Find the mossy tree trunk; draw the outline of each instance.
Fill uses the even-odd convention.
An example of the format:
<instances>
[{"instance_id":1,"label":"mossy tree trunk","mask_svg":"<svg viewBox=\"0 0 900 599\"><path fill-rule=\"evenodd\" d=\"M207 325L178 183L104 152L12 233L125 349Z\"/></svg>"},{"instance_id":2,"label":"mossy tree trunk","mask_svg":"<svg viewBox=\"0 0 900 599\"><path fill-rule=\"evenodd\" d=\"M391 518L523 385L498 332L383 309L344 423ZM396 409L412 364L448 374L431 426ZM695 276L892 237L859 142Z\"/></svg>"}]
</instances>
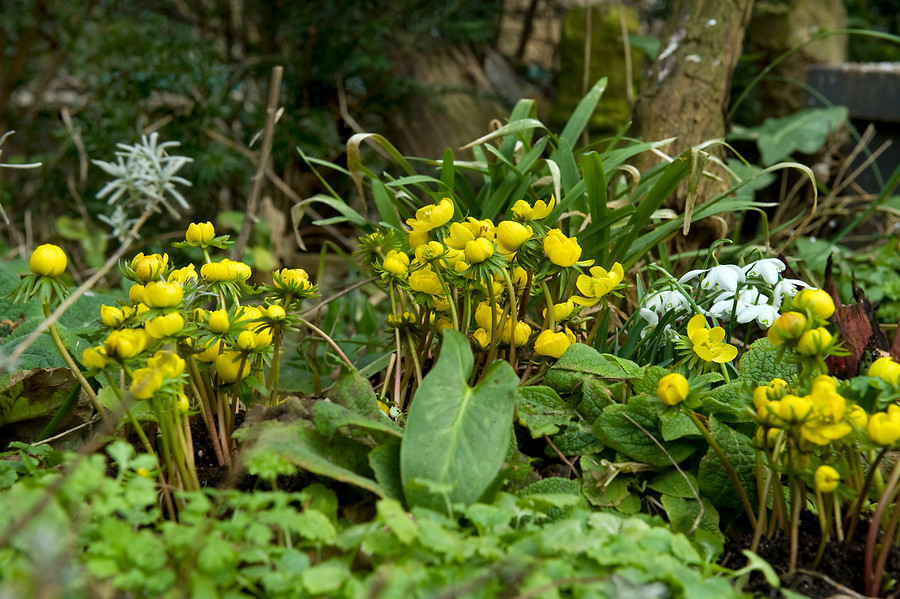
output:
<instances>
[{"instance_id":1,"label":"mossy tree trunk","mask_svg":"<svg viewBox=\"0 0 900 599\"><path fill-rule=\"evenodd\" d=\"M662 35L659 54L634 108L634 119L637 134L646 141L678 137L668 150L669 155L676 155L686 149L707 140L724 137L725 131L725 114L727 110L732 74L741 52L744 33L750 18L754 0L676 0ZM697 201L701 203L730 186L727 176L721 183L708 178L701 185ZM668 207L681 212L685 209L686 190L682 189L666 202ZM643 170L659 160L647 153L638 167Z\"/></svg>"}]
</instances>

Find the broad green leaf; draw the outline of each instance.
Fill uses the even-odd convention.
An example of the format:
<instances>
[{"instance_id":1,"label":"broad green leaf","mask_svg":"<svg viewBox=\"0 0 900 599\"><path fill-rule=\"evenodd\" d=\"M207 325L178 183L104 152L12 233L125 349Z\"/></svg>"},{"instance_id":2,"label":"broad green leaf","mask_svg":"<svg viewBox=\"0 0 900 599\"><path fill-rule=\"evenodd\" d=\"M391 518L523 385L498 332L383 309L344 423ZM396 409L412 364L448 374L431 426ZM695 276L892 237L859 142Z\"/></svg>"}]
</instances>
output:
<instances>
[{"instance_id":1,"label":"broad green leaf","mask_svg":"<svg viewBox=\"0 0 900 599\"><path fill-rule=\"evenodd\" d=\"M684 471L680 472L673 468L665 470L652 479L647 486L651 489L656 491L664 495L670 495L676 497L696 499L699 494L699 485L694 475L690 472Z\"/></svg>"},{"instance_id":2,"label":"broad green leaf","mask_svg":"<svg viewBox=\"0 0 900 599\"><path fill-rule=\"evenodd\" d=\"M545 383L558 392L564 394L571 393L577 385L589 377L595 377L619 379L629 378L643 371L631 361L602 354L593 348L584 344L577 343L571 345L562 356L551 368L545 376Z\"/></svg>"},{"instance_id":3,"label":"broad green leaf","mask_svg":"<svg viewBox=\"0 0 900 599\"><path fill-rule=\"evenodd\" d=\"M391 442L378 445L369 452L368 457L369 464L375 475L376 480L384 491L385 495L392 499L403 500L404 498L400 467L400 443Z\"/></svg>"},{"instance_id":4,"label":"broad green leaf","mask_svg":"<svg viewBox=\"0 0 900 599\"><path fill-rule=\"evenodd\" d=\"M701 437L700 433L688 416L680 411L668 410L660 413L660 429L663 439L667 442L687 437Z\"/></svg>"},{"instance_id":5,"label":"broad green leaf","mask_svg":"<svg viewBox=\"0 0 900 599\"><path fill-rule=\"evenodd\" d=\"M289 475L304 470L365 489L382 498L386 494L372 478L372 473L367 461L368 447L352 440L342 437L327 438L310 429L306 421L300 420L293 423L284 423L276 421L268 421L235 432L235 438L245 443L243 453L244 462L249 473L271 479L278 475Z\"/></svg>"},{"instance_id":6,"label":"broad green leaf","mask_svg":"<svg viewBox=\"0 0 900 599\"><path fill-rule=\"evenodd\" d=\"M345 436L356 439L370 434L377 440L386 440L392 438L400 439L402 435L398 427L388 419L382 420L375 420L359 414L341 405L325 401L318 401L313 406L314 422L319 433L328 438L333 437L340 427L346 427L350 430Z\"/></svg>"},{"instance_id":7,"label":"broad green leaf","mask_svg":"<svg viewBox=\"0 0 900 599\"><path fill-rule=\"evenodd\" d=\"M516 389L517 413L519 423L527 428L531 434L532 438L538 438L544 435L553 435L560 431L560 427L568 424L574 416L573 411L563 399L550 387L540 386L527 386Z\"/></svg>"},{"instance_id":8,"label":"broad green leaf","mask_svg":"<svg viewBox=\"0 0 900 599\"><path fill-rule=\"evenodd\" d=\"M40 369L18 370L0 377L0 426L54 414L78 385L70 370L66 368Z\"/></svg>"},{"instance_id":9,"label":"broad green leaf","mask_svg":"<svg viewBox=\"0 0 900 599\"><path fill-rule=\"evenodd\" d=\"M418 526L413 518L403 508L399 501L391 499L382 499L376 503L376 508L379 519L392 531L403 544L408 545L417 539L418 533Z\"/></svg>"},{"instance_id":10,"label":"broad green leaf","mask_svg":"<svg viewBox=\"0 0 900 599\"><path fill-rule=\"evenodd\" d=\"M409 485L416 478L454 485L446 497L453 503L470 504L478 500L496 477L507 451L515 403L513 394L519 382L517 375L507 362L495 362L485 373L482 382L473 388L467 384L474 362L468 339L456 331L446 331L439 358L415 394L409 413L401 447L401 473L407 500L410 506L420 505L442 511L446 505L439 497Z\"/></svg>"},{"instance_id":11,"label":"broad green leaf","mask_svg":"<svg viewBox=\"0 0 900 599\"><path fill-rule=\"evenodd\" d=\"M700 512L700 504L694 499L689 499L667 495L662 495L661 501L668 517L673 532L682 533L687 533L692 530ZM722 534L719 528L719 515L714 505L707 498L700 496L703 507L703 513L698 524L698 528L720 535Z\"/></svg>"},{"instance_id":12,"label":"broad green leaf","mask_svg":"<svg viewBox=\"0 0 900 599\"><path fill-rule=\"evenodd\" d=\"M570 430L563 433L552 437L552 440L562 454L568 456L578 456L596 453L601 451L604 447L603 443L599 440L588 430ZM547 450L552 453L552 449L548 447Z\"/></svg>"},{"instance_id":13,"label":"broad green leaf","mask_svg":"<svg viewBox=\"0 0 900 599\"><path fill-rule=\"evenodd\" d=\"M655 365L646 367L644 377L636 378L633 382L634 390L636 394L641 394L656 395L659 380L669 373L667 369Z\"/></svg>"},{"instance_id":14,"label":"broad green leaf","mask_svg":"<svg viewBox=\"0 0 900 599\"><path fill-rule=\"evenodd\" d=\"M748 130L749 134L756 139L764 166L770 166L788 157L796 151L811 154L821 149L830 134L847 121L848 109L842 105L817 109L803 109L784 117L766 119L762 125Z\"/></svg>"},{"instance_id":15,"label":"broad green leaf","mask_svg":"<svg viewBox=\"0 0 900 599\"><path fill-rule=\"evenodd\" d=\"M301 577L304 588L310 596L321 596L327 593L333 593L337 591L341 588L346 580L352 577L349 567L344 563L336 559L333 559L316 564L302 572Z\"/></svg>"},{"instance_id":16,"label":"broad green leaf","mask_svg":"<svg viewBox=\"0 0 900 599\"><path fill-rule=\"evenodd\" d=\"M774 378L781 378L789 382L796 378L797 368L795 364L790 363L783 359L779 360L779 351L765 338L760 338L752 343L740 359L738 367L742 380L753 385L767 384Z\"/></svg>"},{"instance_id":17,"label":"broad green leaf","mask_svg":"<svg viewBox=\"0 0 900 599\"><path fill-rule=\"evenodd\" d=\"M583 456L580 461L582 472L582 480L581 491L591 504L598 507L617 507L630 496L629 483L633 481L633 477L619 473L614 476L610 476L609 468L600 461L592 456Z\"/></svg>"},{"instance_id":18,"label":"broad green leaf","mask_svg":"<svg viewBox=\"0 0 900 599\"><path fill-rule=\"evenodd\" d=\"M713 415L722 422L746 422L748 418L745 409L752 406L751 399L751 387L743 378L744 372L741 379L714 388L709 394L703 398L701 406L703 413Z\"/></svg>"},{"instance_id":19,"label":"broad green leaf","mask_svg":"<svg viewBox=\"0 0 900 599\"><path fill-rule=\"evenodd\" d=\"M657 467L671 465L673 461L679 463L692 454L696 448L695 444L679 440L672 442L663 443L662 435L659 429L659 414L662 405L657 399L646 396L633 396L626 405L615 404L606 409L596 421L592 428L594 435L608 447L612 448L631 459Z\"/></svg>"},{"instance_id":20,"label":"broad green leaf","mask_svg":"<svg viewBox=\"0 0 900 599\"><path fill-rule=\"evenodd\" d=\"M756 451L750 438L723 424L713 417L709 417L711 435L718 443L737 474L748 497L755 498ZM698 480L701 492L717 506L736 508L741 508L741 503L730 478L715 452L710 448L705 456L701 459L698 472Z\"/></svg>"},{"instance_id":21,"label":"broad green leaf","mask_svg":"<svg viewBox=\"0 0 900 599\"><path fill-rule=\"evenodd\" d=\"M576 411L588 424L592 424L605 408L616 402L614 398L614 394L607 381L591 378L584 381L582 387L582 398L576 407ZM621 391L621 385L617 383L615 387Z\"/></svg>"},{"instance_id":22,"label":"broad green leaf","mask_svg":"<svg viewBox=\"0 0 900 599\"><path fill-rule=\"evenodd\" d=\"M343 406L352 412L377 422L393 425L392 421L379 409L376 395L368 379L362 378L356 370L343 371L335 383L325 393L326 397L336 404Z\"/></svg>"}]
</instances>

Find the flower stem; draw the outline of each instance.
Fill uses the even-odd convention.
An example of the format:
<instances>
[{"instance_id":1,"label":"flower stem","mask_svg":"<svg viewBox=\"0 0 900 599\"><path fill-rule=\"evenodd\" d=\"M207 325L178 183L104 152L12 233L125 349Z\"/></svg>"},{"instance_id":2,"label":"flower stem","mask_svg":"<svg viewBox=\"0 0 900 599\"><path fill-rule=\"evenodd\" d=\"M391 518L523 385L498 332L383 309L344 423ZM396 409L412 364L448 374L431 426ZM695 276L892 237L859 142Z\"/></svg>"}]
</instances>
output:
<instances>
[{"instance_id":1,"label":"flower stem","mask_svg":"<svg viewBox=\"0 0 900 599\"><path fill-rule=\"evenodd\" d=\"M753 528L757 527L757 519L743 486L736 472L719 444L713 437L711 433L692 410L685 410L681 410L689 417L704 439L713 450L719 459L726 471L738 495L744 510Z\"/></svg>"}]
</instances>

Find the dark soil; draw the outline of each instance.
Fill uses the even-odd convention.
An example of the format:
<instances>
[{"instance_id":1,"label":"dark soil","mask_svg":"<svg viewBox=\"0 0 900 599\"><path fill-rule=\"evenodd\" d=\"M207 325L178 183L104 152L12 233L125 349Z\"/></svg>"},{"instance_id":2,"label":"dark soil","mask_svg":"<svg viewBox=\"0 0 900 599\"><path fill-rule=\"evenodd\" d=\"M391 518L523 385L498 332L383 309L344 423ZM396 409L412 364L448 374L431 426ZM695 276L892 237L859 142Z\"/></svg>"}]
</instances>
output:
<instances>
[{"instance_id":1,"label":"dark soil","mask_svg":"<svg viewBox=\"0 0 900 599\"><path fill-rule=\"evenodd\" d=\"M863 567L865 551L865 535L868 528L868 522L861 522L852 541L838 542L834 538L827 545L821 562L816 566L815 560L821 538L818 521L811 513L803 513L801 520L797 569L789 575L790 541L781 531L770 539L763 539L756 553L772 566L781 579L781 588L802 594L813 599L844 597L864 597ZM740 569L747 563L741 551L749 546L752 540L749 536L728 544L721 565L733 569ZM781 598L785 595L780 590L769 585L761 573L753 573L743 590L760 597ZM896 582L900 577L900 548L894 546L891 550L885 570L888 590L881 596L894 597Z\"/></svg>"}]
</instances>

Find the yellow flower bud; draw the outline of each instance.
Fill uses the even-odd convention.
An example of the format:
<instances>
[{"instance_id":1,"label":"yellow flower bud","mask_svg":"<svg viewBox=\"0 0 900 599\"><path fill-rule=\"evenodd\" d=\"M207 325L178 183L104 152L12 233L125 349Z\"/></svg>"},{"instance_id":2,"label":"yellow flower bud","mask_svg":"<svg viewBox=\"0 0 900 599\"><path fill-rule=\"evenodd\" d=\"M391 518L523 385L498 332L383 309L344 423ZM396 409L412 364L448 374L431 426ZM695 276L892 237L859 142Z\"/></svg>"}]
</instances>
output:
<instances>
[{"instance_id":1,"label":"yellow flower bud","mask_svg":"<svg viewBox=\"0 0 900 599\"><path fill-rule=\"evenodd\" d=\"M165 350L159 350L147 361L148 367L158 370L164 377L174 378L183 374L185 367L185 362L176 352Z\"/></svg>"},{"instance_id":2,"label":"yellow flower bud","mask_svg":"<svg viewBox=\"0 0 900 599\"><path fill-rule=\"evenodd\" d=\"M191 223L186 231L185 238L187 242L205 245L209 243L215 236L215 232L213 224L208 221L203 223Z\"/></svg>"},{"instance_id":3,"label":"yellow flower bud","mask_svg":"<svg viewBox=\"0 0 900 599\"><path fill-rule=\"evenodd\" d=\"M413 271L409 273L408 279L410 286L413 290L431 295L443 294L443 288L437 275L430 266L425 266Z\"/></svg>"},{"instance_id":4,"label":"yellow flower bud","mask_svg":"<svg viewBox=\"0 0 900 599\"><path fill-rule=\"evenodd\" d=\"M135 370L130 390L134 397L140 400L150 399L162 386L163 382L163 374L156 369L148 367Z\"/></svg>"},{"instance_id":5,"label":"yellow flower bud","mask_svg":"<svg viewBox=\"0 0 900 599\"><path fill-rule=\"evenodd\" d=\"M82 362L85 367L91 369L103 369L108 364L109 360L106 354L105 347L101 346L91 347L85 349L82 354Z\"/></svg>"},{"instance_id":6,"label":"yellow flower bud","mask_svg":"<svg viewBox=\"0 0 900 599\"><path fill-rule=\"evenodd\" d=\"M478 264L483 262L492 256L494 252L494 246L488 238L480 237L466 243L464 250L466 260L471 264Z\"/></svg>"},{"instance_id":7,"label":"yellow flower bud","mask_svg":"<svg viewBox=\"0 0 900 599\"><path fill-rule=\"evenodd\" d=\"M123 329L110 332L105 341L104 346L107 356L112 358L127 359L133 358L139 354L146 348L147 342L147 337L145 331L141 329Z\"/></svg>"},{"instance_id":8,"label":"yellow flower bud","mask_svg":"<svg viewBox=\"0 0 900 599\"><path fill-rule=\"evenodd\" d=\"M116 328L122 324L127 319L127 315L120 307L110 306L103 304L100 308L100 321L106 326L112 328Z\"/></svg>"},{"instance_id":9,"label":"yellow flower bud","mask_svg":"<svg viewBox=\"0 0 900 599\"><path fill-rule=\"evenodd\" d=\"M31 255L29 261L29 268L32 273L39 276L56 277L60 275L65 271L67 264L67 257L63 250L58 246L51 244L45 244L36 248Z\"/></svg>"},{"instance_id":10,"label":"yellow flower bud","mask_svg":"<svg viewBox=\"0 0 900 599\"><path fill-rule=\"evenodd\" d=\"M246 281L253 274L250 266L242 262L229 260L227 263L228 268L231 274L231 281Z\"/></svg>"},{"instance_id":11,"label":"yellow flower bud","mask_svg":"<svg viewBox=\"0 0 900 599\"><path fill-rule=\"evenodd\" d=\"M462 223L451 223L449 230L449 237L445 237L443 240L446 245L456 250L461 251L465 249L467 243L475 239L475 235L469 227Z\"/></svg>"},{"instance_id":12,"label":"yellow flower bud","mask_svg":"<svg viewBox=\"0 0 900 599\"><path fill-rule=\"evenodd\" d=\"M266 315L270 318L274 320L282 320L286 318L286 313L283 307L276 304L272 304L266 308Z\"/></svg>"},{"instance_id":13,"label":"yellow flower bud","mask_svg":"<svg viewBox=\"0 0 900 599\"><path fill-rule=\"evenodd\" d=\"M183 393L177 393L176 398L175 407L179 413L184 414L190 411L190 402L187 396Z\"/></svg>"},{"instance_id":14,"label":"yellow flower bud","mask_svg":"<svg viewBox=\"0 0 900 599\"><path fill-rule=\"evenodd\" d=\"M545 254L553 264L564 267L569 267L575 264L579 260L582 250L575 237L570 238L564 235L560 229L551 229L547 234L544 240L543 247Z\"/></svg>"},{"instance_id":15,"label":"yellow flower bud","mask_svg":"<svg viewBox=\"0 0 900 599\"><path fill-rule=\"evenodd\" d=\"M533 229L515 221L503 221L496 227L496 234L498 243L506 253L512 253L516 251L527 241L533 236Z\"/></svg>"},{"instance_id":16,"label":"yellow flower bud","mask_svg":"<svg viewBox=\"0 0 900 599\"><path fill-rule=\"evenodd\" d=\"M767 338L775 347L780 346L789 341L797 339L801 336L806 329L808 320L805 315L799 312L792 311L781 314L770 327L767 332Z\"/></svg>"},{"instance_id":17,"label":"yellow flower bud","mask_svg":"<svg viewBox=\"0 0 900 599\"><path fill-rule=\"evenodd\" d=\"M515 343L518 348L528 343L532 331L526 322L517 320L515 332ZM507 319L505 325L501 331L501 341L509 346L512 338L511 332L512 328L512 323L511 319Z\"/></svg>"},{"instance_id":18,"label":"yellow flower bud","mask_svg":"<svg viewBox=\"0 0 900 599\"><path fill-rule=\"evenodd\" d=\"M796 349L799 354L806 355L821 355L828 347L832 342L833 338L830 332L826 329L822 327L807 331L801 335L797 343Z\"/></svg>"},{"instance_id":19,"label":"yellow flower bud","mask_svg":"<svg viewBox=\"0 0 900 599\"><path fill-rule=\"evenodd\" d=\"M405 278L408 273L408 257L406 263L405 263L395 255L395 256L385 258L382 264L382 268L387 272L401 278Z\"/></svg>"},{"instance_id":20,"label":"yellow flower bud","mask_svg":"<svg viewBox=\"0 0 900 599\"><path fill-rule=\"evenodd\" d=\"M129 301L134 304L139 304L144 302L144 286L139 284L135 284L130 287L129 292Z\"/></svg>"},{"instance_id":21,"label":"yellow flower bud","mask_svg":"<svg viewBox=\"0 0 900 599\"><path fill-rule=\"evenodd\" d=\"M528 202L524 200L517 200L513 205L511 210L514 219L521 222L532 220L534 212L534 210Z\"/></svg>"},{"instance_id":22,"label":"yellow flower bud","mask_svg":"<svg viewBox=\"0 0 900 599\"><path fill-rule=\"evenodd\" d=\"M799 291L793 298L791 304L794 309L807 311L814 316L823 319L828 319L835 313L835 305L831 296L825 290L819 289L811 289L807 288Z\"/></svg>"},{"instance_id":23,"label":"yellow flower bud","mask_svg":"<svg viewBox=\"0 0 900 599\"><path fill-rule=\"evenodd\" d=\"M179 283L183 286L187 284L191 280L198 281L198 276L192 263L186 267L174 270L168 275L167 280L169 282L174 282Z\"/></svg>"},{"instance_id":24,"label":"yellow flower bud","mask_svg":"<svg viewBox=\"0 0 900 599\"><path fill-rule=\"evenodd\" d=\"M296 269L285 268L272 272L273 280L273 287L295 294L300 294L310 291L313 287L309 279L307 272L303 269Z\"/></svg>"},{"instance_id":25,"label":"yellow flower bud","mask_svg":"<svg viewBox=\"0 0 900 599\"><path fill-rule=\"evenodd\" d=\"M560 358L574 341L573 336L570 331L556 333L548 329L541 332L535 341L534 346L535 354L547 356L554 358Z\"/></svg>"},{"instance_id":26,"label":"yellow flower bud","mask_svg":"<svg viewBox=\"0 0 900 599\"><path fill-rule=\"evenodd\" d=\"M689 389L689 384L686 378L679 373L670 373L661 378L658 384L657 391L657 395L663 403L669 406L675 406L682 402L688 397Z\"/></svg>"},{"instance_id":27,"label":"yellow flower bud","mask_svg":"<svg viewBox=\"0 0 900 599\"><path fill-rule=\"evenodd\" d=\"M152 337L159 339L172 336L181 331L184 327L184 319L180 313L176 312L170 312L170 313L155 317L146 322L145 327L145 331Z\"/></svg>"},{"instance_id":28,"label":"yellow flower bud","mask_svg":"<svg viewBox=\"0 0 900 599\"><path fill-rule=\"evenodd\" d=\"M153 281L148 283L144 287L144 303L151 308L170 308L177 307L181 302L183 298L183 289L181 285L176 283L169 283L161 281Z\"/></svg>"},{"instance_id":29,"label":"yellow flower bud","mask_svg":"<svg viewBox=\"0 0 900 599\"><path fill-rule=\"evenodd\" d=\"M895 444L900 438L900 407L896 404L890 404L885 412L879 412L872 415L868 420L867 431L873 443L883 446L889 446Z\"/></svg>"},{"instance_id":30,"label":"yellow flower bud","mask_svg":"<svg viewBox=\"0 0 900 599\"><path fill-rule=\"evenodd\" d=\"M201 276L208 282L228 282L232 281L233 272L229 267L230 260L225 259L219 262L213 262L203 265L200 272Z\"/></svg>"},{"instance_id":31,"label":"yellow flower bud","mask_svg":"<svg viewBox=\"0 0 900 599\"><path fill-rule=\"evenodd\" d=\"M871 377L877 377L891 384L895 385L900 384L900 365L890 357L883 357L876 360L870 367L867 374Z\"/></svg>"},{"instance_id":32,"label":"yellow flower bud","mask_svg":"<svg viewBox=\"0 0 900 599\"><path fill-rule=\"evenodd\" d=\"M226 351L219 355L215 359L215 365L216 371L220 379L227 383L233 383L240 379L246 378L250 371L250 364L248 359L243 359L244 365L243 369L239 372L240 367L242 360L242 356L241 352L231 351Z\"/></svg>"},{"instance_id":33,"label":"yellow flower bud","mask_svg":"<svg viewBox=\"0 0 900 599\"><path fill-rule=\"evenodd\" d=\"M212 333L220 334L229 330L230 324L227 311L223 309L221 309L210 312L207 321L207 327Z\"/></svg>"},{"instance_id":34,"label":"yellow flower bud","mask_svg":"<svg viewBox=\"0 0 900 599\"><path fill-rule=\"evenodd\" d=\"M490 342L490 336L487 331L483 328L479 328L474 332L472 336L477 345L479 349L484 350L488 349Z\"/></svg>"},{"instance_id":35,"label":"yellow flower bud","mask_svg":"<svg viewBox=\"0 0 900 599\"><path fill-rule=\"evenodd\" d=\"M837 470L831 466L825 465L821 465L816 470L814 474L814 479L815 489L822 493L832 493L838 486L841 479Z\"/></svg>"},{"instance_id":36,"label":"yellow flower bud","mask_svg":"<svg viewBox=\"0 0 900 599\"><path fill-rule=\"evenodd\" d=\"M781 400L771 402L769 405L780 419L786 423L793 424L801 423L811 415L813 408L812 401L807 397L801 397L791 394L787 394Z\"/></svg>"},{"instance_id":37,"label":"yellow flower bud","mask_svg":"<svg viewBox=\"0 0 900 599\"><path fill-rule=\"evenodd\" d=\"M143 284L153 281L159 280L168 266L168 255L153 254L144 256L139 254L140 258L135 258L132 262L132 266L136 281Z\"/></svg>"},{"instance_id":38,"label":"yellow flower bud","mask_svg":"<svg viewBox=\"0 0 900 599\"><path fill-rule=\"evenodd\" d=\"M222 343L213 340L197 354L197 359L203 362L208 363L214 362L219 355Z\"/></svg>"}]
</instances>

